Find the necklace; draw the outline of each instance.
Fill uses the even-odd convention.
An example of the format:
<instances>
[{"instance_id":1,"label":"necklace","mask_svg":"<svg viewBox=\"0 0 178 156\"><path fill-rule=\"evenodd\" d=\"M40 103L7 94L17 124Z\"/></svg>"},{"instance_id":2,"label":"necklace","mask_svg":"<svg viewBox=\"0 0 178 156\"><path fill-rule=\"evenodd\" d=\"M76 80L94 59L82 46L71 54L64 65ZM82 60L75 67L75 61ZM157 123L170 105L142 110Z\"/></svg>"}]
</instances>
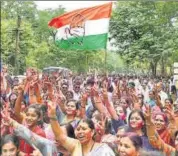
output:
<instances>
[{"instance_id":1,"label":"necklace","mask_svg":"<svg viewBox=\"0 0 178 156\"><path fill-rule=\"evenodd\" d=\"M93 144L91 147L89 152L91 152L92 151L95 144L95 140ZM82 150L82 156L84 156L83 149Z\"/></svg>"}]
</instances>

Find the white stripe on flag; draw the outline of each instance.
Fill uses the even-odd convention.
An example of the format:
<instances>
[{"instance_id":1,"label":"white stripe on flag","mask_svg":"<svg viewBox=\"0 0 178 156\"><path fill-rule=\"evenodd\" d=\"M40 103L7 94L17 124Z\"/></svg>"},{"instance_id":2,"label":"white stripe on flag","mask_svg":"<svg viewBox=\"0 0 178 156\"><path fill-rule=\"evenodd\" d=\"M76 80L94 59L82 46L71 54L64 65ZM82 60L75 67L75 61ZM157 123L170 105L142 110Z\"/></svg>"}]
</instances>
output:
<instances>
[{"instance_id":1,"label":"white stripe on flag","mask_svg":"<svg viewBox=\"0 0 178 156\"><path fill-rule=\"evenodd\" d=\"M77 30L77 34L80 36L82 36L84 33L85 30L85 36L96 35L108 33L109 26L109 22L110 18L102 18L104 19L94 20L90 20L85 22L85 26L83 30L83 28L76 28L72 30L71 28L70 31L71 32L76 32ZM70 25L66 25L62 27L58 29L57 30L56 39L60 39L59 40L63 38L64 39L71 38L74 36L66 35L66 31L68 35L68 32ZM68 30L65 29L67 28Z\"/></svg>"}]
</instances>

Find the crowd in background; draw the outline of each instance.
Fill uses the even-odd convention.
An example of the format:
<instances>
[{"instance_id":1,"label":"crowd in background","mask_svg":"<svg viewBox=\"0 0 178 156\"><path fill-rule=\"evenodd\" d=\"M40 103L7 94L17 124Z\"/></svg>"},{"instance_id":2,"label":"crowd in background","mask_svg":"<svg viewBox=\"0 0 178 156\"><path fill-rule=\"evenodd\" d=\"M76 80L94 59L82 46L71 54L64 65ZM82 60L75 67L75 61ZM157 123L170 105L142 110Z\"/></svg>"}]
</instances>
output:
<instances>
[{"instance_id":1,"label":"crowd in background","mask_svg":"<svg viewBox=\"0 0 178 156\"><path fill-rule=\"evenodd\" d=\"M88 75L83 74L79 75L70 73L64 76L61 72L54 72L49 74L43 73L41 78L37 69L32 68L28 68L26 72L26 77L21 81L16 77L12 78L8 73L8 68L4 66L1 72L1 112L0 116L1 120L1 155L6 156L98 156L178 156L178 89L176 85L176 81L172 78L156 78L144 76L125 76L117 74L111 75L93 73Z\"/></svg>"}]
</instances>

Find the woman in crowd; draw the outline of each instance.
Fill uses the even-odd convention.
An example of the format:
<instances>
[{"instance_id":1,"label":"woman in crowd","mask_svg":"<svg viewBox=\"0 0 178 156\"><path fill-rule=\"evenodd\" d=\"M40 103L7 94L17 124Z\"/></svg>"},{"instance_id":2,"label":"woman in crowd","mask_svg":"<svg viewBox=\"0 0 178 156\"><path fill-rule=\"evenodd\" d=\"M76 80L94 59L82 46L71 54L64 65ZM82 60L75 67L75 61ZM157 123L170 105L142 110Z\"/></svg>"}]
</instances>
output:
<instances>
[{"instance_id":1,"label":"woman in crowd","mask_svg":"<svg viewBox=\"0 0 178 156\"><path fill-rule=\"evenodd\" d=\"M169 122L167 116L165 114L161 112L157 112L154 117L154 124L157 132L163 141L168 144L173 145L173 141L172 138L174 131L173 132L170 128L169 130L168 123ZM169 123L171 124L170 127L173 127L174 123L175 124L174 120L169 120L173 123Z\"/></svg>"},{"instance_id":2,"label":"woman in crowd","mask_svg":"<svg viewBox=\"0 0 178 156\"><path fill-rule=\"evenodd\" d=\"M56 106L58 107L57 110L57 114L59 122L60 123L62 124L71 123L75 128L76 124L80 118L81 116L79 107L80 105L78 104L80 103L74 100L70 100L65 103L67 104L64 104L64 111L63 113L60 106Z\"/></svg>"},{"instance_id":3,"label":"woman in crowd","mask_svg":"<svg viewBox=\"0 0 178 156\"><path fill-rule=\"evenodd\" d=\"M156 130L155 126L152 120L151 114L151 110L150 107L147 107L147 109L144 114L145 115L146 123L147 134L149 139L149 141L153 147L154 147L163 152L165 156L177 156L178 154L178 131L175 132L174 143L175 148L171 146L170 145L165 143L158 134Z\"/></svg>"},{"instance_id":4,"label":"woman in crowd","mask_svg":"<svg viewBox=\"0 0 178 156\"><path fill-rule=\"evenodd\" d=\"M33 132L41 136L46 137L45 133L41 127L37 125L40 120L41 118L41 112L39 108L39 104L32 104L26 108L26 110L23 115L21 112L21 106L23 98L23 91L24 93L23 87L20 86L19 89L19 93L17 99L15 103L15 116L17 117L17 121L20 123L24 124L27 127ZM23 140L20 140L20 150L25 153L28 154L32 153L34 149Z\"/></svg>"},{"instance_id":5,"label":"woman in crowd","mask_svg":"<svg viewBox=\"0 0 178 156\"><path fill-rule=\"evenodd\" d=\"M148 140L147 134L146 131L145 119L143 113L139 110L134 110L130 113L129 118L128 124L129 128L129 131L132 132L137 133L135 134L139 135L142 140L142 145L143 149L148 150L154 150L150 144Z\"/></svg>"},{"instance_id":6,"label":"woman in crowd","mask_svg":"<svg viewBox=\"0 0 178 156\"><path fill-rule=\"evenodd\" d=\"M58 155L69 156L70 154L62 145L55 141L55 137L53 140L53 141L40 136L31 131L26 127L20 124L11 118L10 117L10 116L2 114L2 115L5 125L10 127L14 129L14 135L15 135L25 140L31 146L35 149L32 154L25 154L22 152L20 153L24 154L21 156L31 156L38 151L41 151L37 153L42 153L42 155L33 155L36 156L57 156L57 154L58 152ZM71 138L75 138L74 130L71 124L68 124L61 126L62 132L67 136Z\"/></svg>"},{"instance_id":7,"label":"woman in crowd","mask_svg":"<svg viewBox=\"0 0 178 156\"><path fill-rule=\"evenodd\" d=\"M6 135L1 138L1 156L27 156L25 155L21 152L20 153L19 146L19 141L18 137L17 137L14 135L8 134L10 135ZM32 152L31 156L42 156L41 152L40 152L36 147L34 152L33 150L33 154Z\"/></svg>"},{"instance_id":8,"label":"woman in crowd","mask_svg":"<svg viewBox=\"0 0 178 156\"><path fill-rule=\"evenodd\" d=\"M105 144L102 144L95 142L94 137L95 132L94 129L94 123L89 119L84 119L79 121L77 126L75 130L75 133L76 139L73 139L69 137L67 137L67 135L63 133L61 127L57 121L56 112L56 104L53 102L52 101L49 105L50 111L49 109L50 119L51 125L57 141L62 144L62 146L68 150L71 154L73 156L90 156L94 155L96 156L98 155L103 156L107 154L112 156L113 155L114 156L114 154L112 150Z\"/></svg>"},{"instance_id":9,"label":"woman in crowd","mask_svg":"<svg viewBox=\"0 0 178 156\"><path fill-rule=\"evenodd\" d=\"M1 138L1 156L10 156L8 155L15 156L20 156L21 154L19 148L19 140L16 136L12 135L8 134L10 135L5 135L5 136Z\"/></svg>"},{"instance_id":10,"label":"woman in crowd","mask_svg":"<svg viewBox=\"0 0 178 156\"><path fill-rule=\"evenodd\" d=\"M120 156L138 156L140 155L140 151L142 148L142 139L135 133L127 133L123 135L122 136L120 140L119 149L118 147L119 155Z\"/></svg>"}]
</instances>

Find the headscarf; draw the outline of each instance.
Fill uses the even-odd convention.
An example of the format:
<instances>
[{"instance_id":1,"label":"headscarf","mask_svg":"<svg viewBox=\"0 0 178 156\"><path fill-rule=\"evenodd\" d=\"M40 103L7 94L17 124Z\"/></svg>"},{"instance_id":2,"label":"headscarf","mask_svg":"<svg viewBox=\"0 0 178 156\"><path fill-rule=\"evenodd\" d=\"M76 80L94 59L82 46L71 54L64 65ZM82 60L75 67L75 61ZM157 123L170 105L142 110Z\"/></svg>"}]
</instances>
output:
<instances>
[{"instance_id":1,"label":"headscarf","mask_svg":"<svg viewBox=\"0 0 178 156\"><path fill-rule=\"evenodd\" d=\"M155 119L157 115L161 115L163 118L166 124L165 128L162 130L157 131L162 140L167 144L172 145L173 145L173 141L171 137L171 135L167 127L168 125L168 120L167 116L163 113L162 112L159 112L155 113L154 119Z\"/></svg>"}]
</instances>

